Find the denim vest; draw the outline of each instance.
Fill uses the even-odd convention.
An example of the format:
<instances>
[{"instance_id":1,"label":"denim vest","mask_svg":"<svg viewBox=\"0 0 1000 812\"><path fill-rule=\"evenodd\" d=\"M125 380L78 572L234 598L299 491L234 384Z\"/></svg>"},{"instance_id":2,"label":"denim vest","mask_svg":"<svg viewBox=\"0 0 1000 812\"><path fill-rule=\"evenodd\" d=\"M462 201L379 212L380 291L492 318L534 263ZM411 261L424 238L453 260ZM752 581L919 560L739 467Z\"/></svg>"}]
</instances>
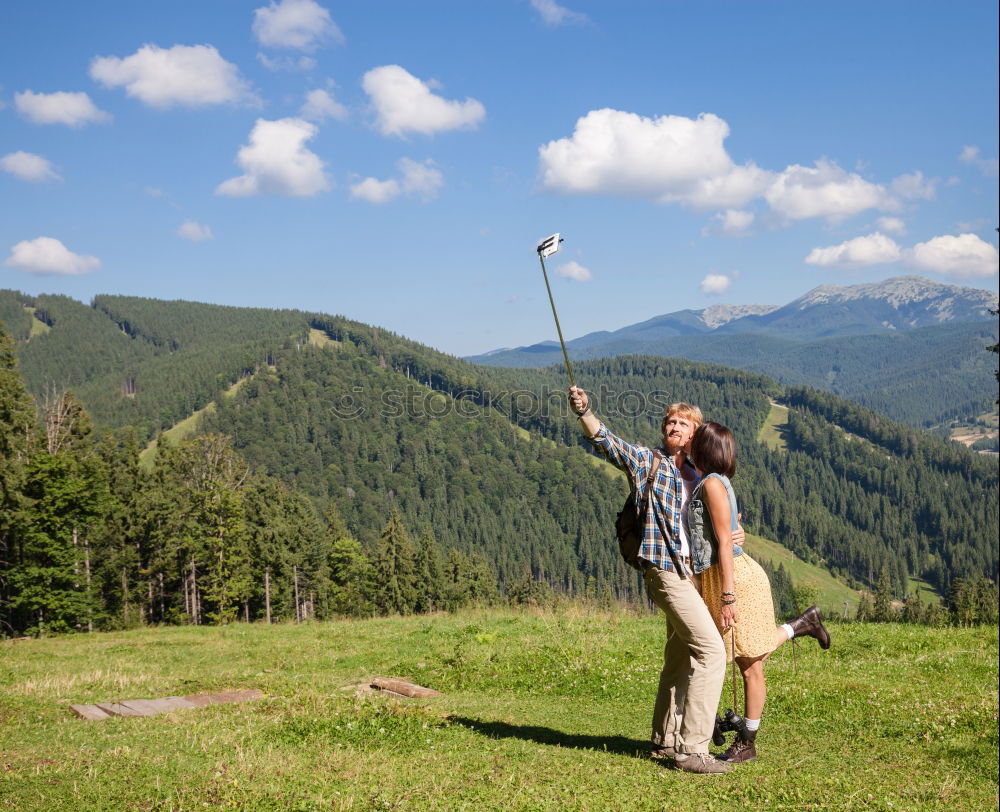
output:
<instances>
[{"instance_id":1,"label":"denim vest","mask_svg":"<svg viewBox=\"0 0 1000 812\"><path fill-rule=\"evenodd\" d=\"M736 498L728 477L712 473L701 479L692 493L687 510L687 531L691 547L692 569L696 575L719 562L718 545L711 519L702 496L702 492L705 481L712 477L719 479L725 487L729 499L731 514L731 528L734 532L738 526L738 514ZM742 548L733 544L733 557L743 554Z\"/></svg>"}]
</instances>

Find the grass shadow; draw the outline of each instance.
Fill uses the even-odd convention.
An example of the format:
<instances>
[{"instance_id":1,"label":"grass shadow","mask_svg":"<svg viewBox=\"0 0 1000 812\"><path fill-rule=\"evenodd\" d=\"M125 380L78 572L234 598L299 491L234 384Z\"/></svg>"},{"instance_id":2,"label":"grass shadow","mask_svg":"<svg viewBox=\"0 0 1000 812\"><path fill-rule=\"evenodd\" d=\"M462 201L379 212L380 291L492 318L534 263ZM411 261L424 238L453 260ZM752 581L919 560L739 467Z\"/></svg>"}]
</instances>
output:
<instances>
[{"instance_id":1,"label":"grass shadow","mask_svg":"<svg viewBox=\"0 0 1000 812\"><path fill-rule=\"evenodd\" d=\"M618 736L574 734L547 727L535 725L518 725L495 721L490 721L452 716L450 721L489 738L497 739L512 738L565 748L594 750L640 758L649 758L650 741Z\"/></svg>"}]
</instances>

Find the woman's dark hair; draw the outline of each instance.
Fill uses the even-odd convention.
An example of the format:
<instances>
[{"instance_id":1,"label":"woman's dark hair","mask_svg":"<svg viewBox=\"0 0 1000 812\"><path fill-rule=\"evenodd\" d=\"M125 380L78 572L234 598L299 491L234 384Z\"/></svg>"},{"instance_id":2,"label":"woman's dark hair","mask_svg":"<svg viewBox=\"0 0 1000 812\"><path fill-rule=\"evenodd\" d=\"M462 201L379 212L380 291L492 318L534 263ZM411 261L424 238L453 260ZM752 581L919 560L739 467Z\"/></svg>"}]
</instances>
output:
<instances>
[{"instance_id":1,"label":"woman's dark hair","mask_svg":"<svg viewBox=\"0 0 1000 812\"><path fill-rule=\"evenodd\" d=\"M689 454L696 467L704 474L714 473L732 477L736 470L736 449L732 432L726 427L718 423L710 421L701 425L694 433Z\"/></svg>"}]
</instances>

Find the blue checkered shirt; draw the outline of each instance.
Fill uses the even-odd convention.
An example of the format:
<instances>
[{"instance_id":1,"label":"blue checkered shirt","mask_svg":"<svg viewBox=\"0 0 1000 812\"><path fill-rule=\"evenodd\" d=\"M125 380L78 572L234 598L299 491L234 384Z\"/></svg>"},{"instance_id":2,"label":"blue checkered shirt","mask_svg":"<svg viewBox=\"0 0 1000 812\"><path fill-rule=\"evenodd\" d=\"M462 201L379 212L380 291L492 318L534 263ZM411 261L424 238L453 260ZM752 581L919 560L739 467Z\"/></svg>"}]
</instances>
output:
<instances>
[{"instance_id":1,"label":"blue checkered shirt","mask_svg":"<svg viewBox=\"0 0 1000 812\"><path fill-rule=\"evenodd\" d=\"M673 460L666 452L661 449L662 459L653 482L653 492L646 518L639 558L663 570L674 570L668 544L676 556L680 554L680 527L683 491L680 472ZM653 449L628 443L610 432L602 422L598 431L588 441L612 464L624 472L629 478L632 488L636 490L636 508L638 513L645 491L647 478L654 459ZM658 513L670 534L670 539L665 541L655 517Z\"/></svg>"}]
</instances>

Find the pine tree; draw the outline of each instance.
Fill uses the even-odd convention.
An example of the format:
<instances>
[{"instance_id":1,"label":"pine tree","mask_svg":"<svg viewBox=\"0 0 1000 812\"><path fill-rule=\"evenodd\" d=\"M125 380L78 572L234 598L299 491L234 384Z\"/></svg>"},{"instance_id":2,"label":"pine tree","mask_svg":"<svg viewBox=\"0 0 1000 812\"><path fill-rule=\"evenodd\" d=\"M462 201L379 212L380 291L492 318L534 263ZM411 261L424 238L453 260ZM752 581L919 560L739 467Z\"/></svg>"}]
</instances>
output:
<instances>
[{"instance_id":1,"label":"pine tree","mask_svg":"<svg viewBox=\"0 0 1000 812\"><path fill-rule=\"evenodd\" d=\"M888 622L895 619L895 612L891 603L892 599L891 584L888 566L883 565L876 587L873 610L873 619L878 622Z\"/></svg>"},{"instance_id":2,"label":"pine tree","mask_svg":"<svg viewBox=\"0 0 1000 812\"><path fill-rule=\"evenodd\" d=\"M426 526L417 543L414 561L416 596L414 611L418 613L434 612L442 607L444 595L443 568L439 547L429 528Z\"/></svg>"},{"instance_id":3,"label":"pine tree","mask_svg":"<svg viewBox=\"0 0 1000 812\"><path fill-rule=\"evenodd\" d=\"M11 606L29 615L29 628L41 633L92 629L100 602L94 584L91 542L98 520L106 511L108 495L103 469L88 439L91 429L89 418L70 393L61 393L46 403L44 445L27 466L24 489L29 505L24 514L20 557L10 572Z\"/></svg>"},{"instance_id":4,"label":"pine tree","mask_svg":"<svg viewBox=\"0 0 1000 812\"><path fill-rule=\"evenodd\" d=\"M18 372L11 337L0 327L0 626L13 631L19 624L10 612L12 593L9 577L11 569L17 564L20 557L17 540L19 519L23 518L25 503L23 488L28 463L36 440L37 426L33 406Z\"/></svg>"},{"instance_id":5,"label":"pine tree","mask_svg":"<svg viewBox=\"0 0 1000 812\"><path fill-rule=\"evenodd\" d=\"M382 532L374 564L376 591L375 599L379 609L384 614L396 613L408 614L414 611L417 595L413 548L408 535L397 512L392 510L390 518Z\"/></svg>"},{"instance_id":6,"label":"pine tree","mask_svg":"<svg viewBox=\"0 0 1000 812\"><path fill-rule=\"evenodd\" d=\"M855 620L859 622L870 622L873 618L873 610L871 598L868 592L862 591L860 595L855 615Z\"/></svg>"}]
</instances>

